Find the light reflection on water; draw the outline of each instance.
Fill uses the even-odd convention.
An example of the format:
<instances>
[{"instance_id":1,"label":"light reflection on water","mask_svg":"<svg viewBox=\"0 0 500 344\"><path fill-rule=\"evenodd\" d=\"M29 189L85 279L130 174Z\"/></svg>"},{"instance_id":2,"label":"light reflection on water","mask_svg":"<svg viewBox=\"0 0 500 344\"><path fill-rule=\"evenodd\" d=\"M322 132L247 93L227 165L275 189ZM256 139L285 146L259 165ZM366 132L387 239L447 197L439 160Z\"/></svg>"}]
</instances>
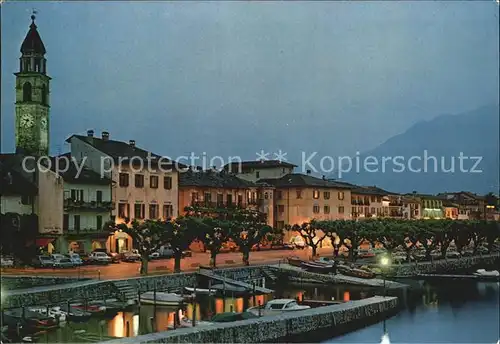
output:
<instances>
[{"instance_id":1,"label":"light reflection on water","mask_svg":"<svg viewBox=\"0 0 500 344\"><path fill-rule=\"evenodd\" d=\"M497 282L466 282L454 281L446 284L423 283L421 297L409 300L406 309L386 321L386 327L391 343L496 343L500 337L499 300L500 289ZM379 323L342 336L328 340L324 343L386 343L388 338L380 339L383 332L383 324Z\"/></svg>"},{"instance_id":2,"label":"light reflection on water","mask_svg":"<svg viewBox=\"0 0 500 344\"><path fill-rule=\"evenodd\" d=\"M73 335L73 331L82 329L86 331L86 335L116 337L121 338L162 331L173 330L175 309L161 306L144 305L132 311L118 312L115 316L108 319L91 318L87 323L70 323L67 327L48 333L48 342L70 342L81 341ZM282 290L277 288L274 295L261 295L241 297L226 297L225 300L221 297L200 296L196 301L196 306L192 303L187 304L181 309L177 310L180 318L185 317L192 321L194 310L196 314L196 320L208 320L215 314L226 312L242 312L251 307L266 303L269 299L278 298L292 298L322 300L353 300L372 296L375 293L364 288L349 286L328 287L320 286L318 287L300 287Z\"/></svg>"}]
</instances>

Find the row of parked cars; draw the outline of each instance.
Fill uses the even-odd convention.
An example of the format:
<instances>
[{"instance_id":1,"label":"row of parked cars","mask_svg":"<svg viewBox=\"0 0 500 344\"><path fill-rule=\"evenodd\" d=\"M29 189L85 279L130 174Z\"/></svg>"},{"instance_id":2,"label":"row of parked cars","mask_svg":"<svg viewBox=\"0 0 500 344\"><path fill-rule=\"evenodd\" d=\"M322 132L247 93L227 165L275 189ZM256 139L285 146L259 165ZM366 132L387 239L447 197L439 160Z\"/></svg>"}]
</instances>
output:
<instances>
[{"instance_id":1,"label":"row of parked cars","mask_svg":"<svg viewBox=\"0 0 500 344\"><path fill-rule=\"evenodd\" d=\"M62 254L40 255L35 258L32 263L33 267L46 268L69 268L84 265L96 264L105 265L112 263L118 263L121 261L135 261L140 260L140 256L136 250L120 254L114 253L109 253L104 249L97 249L86 255L81 255L76 253Z\"/></svg>"}]
</instances>

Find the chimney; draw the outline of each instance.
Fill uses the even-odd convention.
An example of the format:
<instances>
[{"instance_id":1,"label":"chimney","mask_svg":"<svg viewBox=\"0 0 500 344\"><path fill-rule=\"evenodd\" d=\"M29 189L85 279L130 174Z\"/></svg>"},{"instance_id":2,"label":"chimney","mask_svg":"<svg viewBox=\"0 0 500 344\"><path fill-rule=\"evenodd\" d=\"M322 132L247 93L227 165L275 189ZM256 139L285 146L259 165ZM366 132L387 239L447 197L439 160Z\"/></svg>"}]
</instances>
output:
<instances>
[{"instance_id":1,"label":"chimney","mask_svg":"<svg viewBox=\"0 0 500 344\"><path fill-rule=\"evenodd\" d=\"M94 137L94 130L91 129L87 131L87 136L90 137Z\"/></svg>"},{"instance_id":2,"label":"chimney","mask_svg":"<svg viewBox=\"0 0 500 344\"><path fill-rule=\"evenodd\" d=\"M109 140L109 132L105 131L103 131L102 134L102 140L107 141Z\"/></svg>"},{"instance_id":3,"label":"chimney","mask_svg":"<svg viewBox=\"0 0 500 344\"><path fill-rule=\"evenodd\" d=\"M309 175L311 174L311 170L308 169L306 172L308 176Z\"/></svg>"},{"instance_id":4,"label":"chimney","mask_svg":"<svg viewBox=\"0 0 500 344\"><path fill-rule=\"evenodd\" d=\"M134 148L135 148L135 140L129 140L129 145Z\"/></svg>"}]
</instances>

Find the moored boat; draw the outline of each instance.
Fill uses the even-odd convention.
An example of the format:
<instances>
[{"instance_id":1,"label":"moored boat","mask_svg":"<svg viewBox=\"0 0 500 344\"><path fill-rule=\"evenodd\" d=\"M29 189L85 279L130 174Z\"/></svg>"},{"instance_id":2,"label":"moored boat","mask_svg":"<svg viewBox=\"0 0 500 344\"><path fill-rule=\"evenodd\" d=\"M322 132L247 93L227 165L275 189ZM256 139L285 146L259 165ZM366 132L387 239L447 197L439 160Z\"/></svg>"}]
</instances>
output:
<instances>
[{"instance_id":1,"label":"moored boat","mask_svg":"<svg viewBox=\"0 0 500 344\"><path fill-rule=\"evenodd\" d=\"M155 304L161 306L178 306L184 302L184 297L178 294L173 293L159 292L146 292L140 295L140 299L141 303L146 304Z\"/></svg>"},{"instance_id":2,"label":"moored boat","mask_svg":"<svg viewBox=\"0 0 500 344\"><path fill-rule=\"evenodd\" d=\"M334 268L333 264L327 264L315 262L302 262L301 267L311 272L323 274L327 274L333 271Z\"/></svg>"},{"instance_id":3,"label":"moored boat","mask_svg":"<svg viewBox=\"0 0 500 344\"><path fill-rule=\"evenodd\" d=\"M500 278L500 274L498 270L494 270L488 271L484 269L478 269L473 275L478 277L482 279L486 279L499 280Z\"/></svg>"},{"instance_id":4,"label":"moored boat","mask_svg":"<svg viewBox=\"0 0 500 344\"><path fill-rule=\"evenodd\" d=\"M246 310L254 315L261 316L275 315L294 311L299 311L309 309L312 307L304 305L299 305L295 299L274 299L261 306L252 307Z\"/></svg>"},{"instance_id":5,"label":"moored boat","mask_svg":"<svg viewBox=\"0 0 500 344\"><path fill-rule=\"evenodd\" d=\"M289 257L288 260L288 264L293 266L300 267L301 267L301 265L304 261L301 259L297 257Z\"/></svg>"},{"instance_id":6,"label":"moored boat","mask_svg":"<svg viewBox=\"0 0 500 344\"><path fill-rule=\"evenodd\" d=\"M187 292L192 293L198 295L203 295L214 294L215 290L211 289L198 288L190 287L186 287L184 288Z\"/></svg>"}]
</instances>

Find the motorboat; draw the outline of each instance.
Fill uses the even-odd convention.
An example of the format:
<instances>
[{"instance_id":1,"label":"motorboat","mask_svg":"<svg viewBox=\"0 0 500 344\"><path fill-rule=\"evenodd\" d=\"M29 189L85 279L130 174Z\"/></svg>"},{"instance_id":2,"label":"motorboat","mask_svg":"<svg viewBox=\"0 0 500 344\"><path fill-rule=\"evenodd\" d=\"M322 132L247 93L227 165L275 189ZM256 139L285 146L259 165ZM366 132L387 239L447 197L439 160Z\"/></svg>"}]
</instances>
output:
<instances>
[{"instance_id":1,"label":"motorboat","mask_svg":"<svg viewBox=\"0 0 500 344\"><path fill-rule=\"evenodd\" d=\"M155 304L159 306L177 306L181 305L184 301L184 297L178 294L173 293L159 292L146 292L140 295L140 302L144 304Z\"/></svg>"},{"instance_id":2,"label":"motorboat","mask_svg":"<svg viewBox=\"0 0 500 344\"><path fill-rule=\"evenodd\" d=\"M30 307L29 310L35 312L39 313L45 316L47 316L51 318L54 318L56 321L63 322L67 321L67 312L63 311L60 307L56 306L57 307L49 307L51 308L43 307Z\"/></svg>"},{"instance_id":3,"label":"motorboat","mask_svg":"<svg viewBox=\"0 0 500 344\"><path fill-rule=\"evenodd\" d=\"M334 267L334 265L332 264L328 264L316 262L302 262L301 267L306 270L311 272L323 274L327 274L333 271Z\"/></svg>"},{"instance_id":4,"label":"motorboat","mask_svg":"<svg viewBox=\"0 0 500 344\"><path fill-rule=\"evenodd\" d=\"M4 322L10 326L12 323L14 327L19 322L24 329L31 330L49 330L55 328L59 326L55 319L47 316L40 313L31 311L27 309L24 310L24 315L22 309L15 309L11 310L4 310Z\"/></svg>"},{"instance_id":5,"label":"motorboat","mask_svg":"<svg viewBox=\"0 0 500 344\"><path fill-rule=\"evenodd\" d=\"M71 307L81 311L86 312L93 314L105 314L106 310L106 306L105 306L98 304L74 304L76 305L71 305Z\"/></svg>"},{"instance_id":6,"label":"motorboat","mask_svg":"<svg viewBox=\"0 0 500 344\"><path fill-rule=\"evenodd\" d=\"M191 287L185 287L184 289L188 292L193 294L200 295L205 295L214 294L216 290L212 289L197 288Z\"/></svg>"},{"instance_id":7,"label":"motorboat","mask_svg":"<svg viewBox=\"0 0 500 344\"><path fill-rule=\"evenodd\" d=\"M354 267L350 267L346 265L339 265L338 270L341 274L348 276L367 279L374 278L376 274L370 269L362 269Z\"/></svg>"},{"instance_id":8,"label":"motorboat","mask_svg":"<svg viewBox=\"0 0 500 344\"><path fill-rule=\"evenodd\" d=\"M303 261L303 260L297 257L289 257L288 260L288 264L293 266L300 267Z\"/></svg>"},{"instance_id":9,"label":"motorboat","mask_svg":"<svg viewBox=\"0 0 500 344\"><path fill-rule=\"evenodd\" d=\"M488 271L484 269L478 269L473 275L478 277L482 279L486 279L499 280L500 278L500 274L498 270L494 270Z\"/></svg>"},{"instance_id":10,"label":"motorboat","mask_svg":"<svg viewBox=\"0 0 500 344\"><path fill-rule=\"evenodd\" d=\"M84 311L84 310L70 306L69 309L67 304L63 304L63 305L57 307L66 313L66 319L73 322L84 322L88 320L92 315L92 313Z\"/></svg>"},{"instance_id":11,"label":"motorboat","mask_svg":"<svg viewBox=\"0 0 500 344\"><path fill-rule=\"evenodd\" d=\"M261 316L275 315L293 311L299 311L309 309L312 307L304 305L299 305L295 299L274 299L261 306L252 307L246 310L254 315Z\"/></svg>"},{"instance_id":12,"label":"motorboat","mask_svg":"<svg viewBox=\"0 0 500 344\"><path fill-rule=\"evenodd\" d=\"M222 284L215 284L211 286L211 290L217 291L218 292L235 293L243 293L247 292L247 288L240 286L233 285L228 283Z\"/></svg>"}]
</instances>

